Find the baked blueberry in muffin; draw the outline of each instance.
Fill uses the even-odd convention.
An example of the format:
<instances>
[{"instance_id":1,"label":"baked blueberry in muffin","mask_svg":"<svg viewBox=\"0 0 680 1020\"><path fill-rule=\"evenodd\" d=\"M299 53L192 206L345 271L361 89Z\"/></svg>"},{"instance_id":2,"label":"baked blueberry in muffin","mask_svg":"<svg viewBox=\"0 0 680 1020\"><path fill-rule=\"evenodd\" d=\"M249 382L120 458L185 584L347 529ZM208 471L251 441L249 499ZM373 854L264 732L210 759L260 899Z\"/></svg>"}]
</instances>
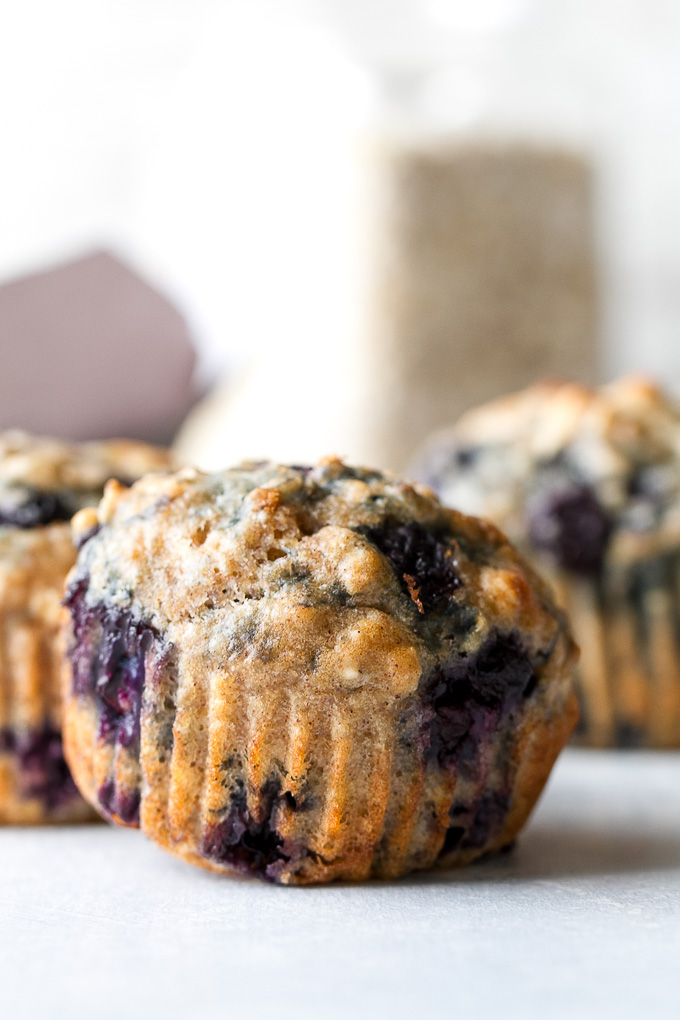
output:
<instances>
[{"instance_id":1,"label":"baked blueberry in muffin","mask_svg":"<svg viewBox=\"0 0 680 1020\"><path fill-rule=\"evenodd\" d=\"M74 512L100 499L106 480L113 475L130 481L148 470L169 468L167 453L136 443L122 441L73 445L32 437L20 432L0 432L0 823L23 823L53 821L77 821L93 814L78 793L65 761L61 741L61 652L58 639L64 580L75 559L69 521Z\"/></svg>"},{"instance_id":2,"label":"baked blueberry in muffin","mask_svg":"<svg viewBox=\"0 0 680 1020\"><path fill-rule=\"evenodd\" d=\"M195 471L145 478L130 489L110 484L98 511L85 510L74 519L75 534L85 536L68 588L65 744L73 774L83 794L108 820L140 828L162 847L199 866L292 884L397 876L416 869L457 864L510 844L527 817L576 718L572 677L573 645L563 616L546 588L494 527L444 508L429 490L411 487L390 476L327 459L313 469L256 463L209 476Z\"/></svg>"},{"instance_id":3,"label":"baked blueberry in muffin","mask_svg":"<svg viewBox=\"0 0 680 1020\"><path fill-rule=\"evenodd\" d=\"M470 412L452 429L433 438L417 463L415 473L434 487L446 504L484 515L497 523L552 582L560 602L569 612L581 650L579 685L582 711L578 739L597 746L618 745L680 747L680 407L647 380L628 378L596 390L569 383L547 382Z\"/></svg>"}]
</instances>

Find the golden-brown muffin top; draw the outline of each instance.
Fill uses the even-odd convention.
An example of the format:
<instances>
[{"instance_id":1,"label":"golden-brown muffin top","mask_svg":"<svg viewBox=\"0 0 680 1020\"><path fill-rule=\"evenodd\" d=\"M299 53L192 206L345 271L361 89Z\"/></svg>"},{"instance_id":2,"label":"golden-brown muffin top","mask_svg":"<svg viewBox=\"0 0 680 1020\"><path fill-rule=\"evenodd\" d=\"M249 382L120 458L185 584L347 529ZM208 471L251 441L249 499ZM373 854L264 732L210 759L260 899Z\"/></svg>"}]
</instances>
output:
<instances>
[{"instance_id":1,"label":"golden-brown muffin top","mask_svg":"<svg viewBox=\"0 0 680 1020\"><path fill-rule=\"evenodd\" d=\"M387 670L388 686L416 689L422 670L457 647L477 648L491 633L521 631L529 656L546 653L566 628L549 592L495 527L444 508L429 490L404 484L395 477L328 459L313 469L254 464L208 476L190 469L171 476L149 476L128 489L110 482L98 511L84 509L74 520L75 538L91 536L82 547L71 589L86 578L86 602L116 606L149 623L196 663L209 654L212 668L227 668L235 658L255 673L268 663L262 682L350 687L386 681L385 665L394 659L394 670Z\"/></svg>"},{"instance_id":2,"label":"golden-brown muffin top","mask_svg":"<svg viewBox=\"0 0 680 1020\"><path fill-rule=\"evenodd\" d=\"M17 429L0 433L0 525L28 528L56 520L68 520L75 511L100 499L106 481L113 477L130 483L148 472L170 470L174 465L169 451L143 443L127 440L116 440L82 443L68 443L53 438L35 437Z\"/></svg>"}]
</instances>

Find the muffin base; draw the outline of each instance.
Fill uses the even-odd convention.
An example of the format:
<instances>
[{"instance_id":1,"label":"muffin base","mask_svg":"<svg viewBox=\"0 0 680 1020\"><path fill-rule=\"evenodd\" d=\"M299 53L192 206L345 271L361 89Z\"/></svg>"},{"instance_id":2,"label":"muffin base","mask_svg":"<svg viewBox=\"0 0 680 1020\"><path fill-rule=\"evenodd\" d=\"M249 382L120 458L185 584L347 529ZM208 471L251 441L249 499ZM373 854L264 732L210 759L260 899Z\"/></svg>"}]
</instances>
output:
<instances>
[{"instance_id":1,"label":"muffin base","mask_svg":"<svg viewBox=\"0 0 680 1020\"><path fill-rule=\"evenodd\" d=\"M533 809L555 761L576 723L579 708L573 691L571 651L549 663L539 685L520 716L511 713L482 741L475 761L446 772L423 754L423 702L410 696L391 704L374 692L355 692L342 699L247 690L238 676L214 671L206 684L191 670L180 676L171 655L162 660L150 650L145 667L155 680L145 688L140 749L126 748L101 736L101 717L92 700L70 698L63 732L68 759L81 792L98 811L118 824L141 828L153 841L180 859L214 872L258 874L252 863L261 864L267 879L285 884L312 884L338 880L388 879L431 867L455 867L512 843ZM193 725L196 715L207 720L204 728ZM240 863L238 845L249 848ZM460 837L448 849L460 823Z\"/></svg>"}]
</instances>

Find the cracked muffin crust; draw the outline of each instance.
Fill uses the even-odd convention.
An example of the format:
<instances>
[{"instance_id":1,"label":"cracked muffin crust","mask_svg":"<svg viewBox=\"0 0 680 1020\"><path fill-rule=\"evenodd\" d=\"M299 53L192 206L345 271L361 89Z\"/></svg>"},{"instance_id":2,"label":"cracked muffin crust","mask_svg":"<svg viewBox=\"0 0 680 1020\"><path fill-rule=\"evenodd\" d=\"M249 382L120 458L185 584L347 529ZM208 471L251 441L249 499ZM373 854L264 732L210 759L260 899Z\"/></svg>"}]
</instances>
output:
<instances>
[{"instance_id":1,"label":"cracked muffin crust","mask_svg":"<svg viewBox=\"0 0 680 1020\"><path fill-rule=\"evenodd\" d=\"M582 653L579 670L581 722L576 738L588 744L663 747L680 747L680 409L651 382L638 378L625 378L595 391L573 383L547 382L471 411L452 429L433 437L417 464L415 474L434 487L446 504L493 519L551 581L561 604L568 610Z\"/></svg>"},{"instance_id":2,"label":"cracked muffin crust","mask_svg":"<svg viewBox=\"0 0 680 1020\"><path fill-rule=\"evenodd\" d=\"M74 445L12 431L0 433L0 823L41 823L49 821L79 821L93 816L90 808L78 794L63 756L61 737L61 651L58 640L64 580L76 557L69 522L73 513L101 498L105 482L113 475L131 480L148 470L170 468L167 453L139 443L120 441Z\"/></svg>"},{"instance_id":3,"label":"cracked muffin crust","mask_svg":"<svg viewBox=\"0 0 680 1020\"><path fill-rule=\"evenodd\" d=\"M108 820L140 827L152 840L187 861L215 871L238 872L289 884L399 876L414 869L457 864L510 844L527 817L576 719L571 669L575 646L549 592L493 526L445 509L429 490L414 488L388 476L328 458L313 469L257 463L210 476L194 471L144 479L128 490L111 482L98 511L84 511L73 520L76 532L87 536L68 584L65 747L81 792Z\"/></svg>"}]
</instances>

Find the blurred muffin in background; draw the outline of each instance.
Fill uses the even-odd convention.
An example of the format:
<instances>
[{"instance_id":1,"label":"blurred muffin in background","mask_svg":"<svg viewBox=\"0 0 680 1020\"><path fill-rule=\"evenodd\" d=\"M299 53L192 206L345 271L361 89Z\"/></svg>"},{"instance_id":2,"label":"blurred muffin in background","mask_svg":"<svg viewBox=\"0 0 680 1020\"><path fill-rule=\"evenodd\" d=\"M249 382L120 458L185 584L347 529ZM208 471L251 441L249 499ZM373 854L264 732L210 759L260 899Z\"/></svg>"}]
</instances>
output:
<instances>
[{"instance_id":1,"label":"blurred muffin in background","mask_svg":"<svg viewBox=\"0 0 680 1020\"><path fill-rule=\"evenodd\" d=\"M447 505L489 518L503 528L553 584L559 600L569 612L582 653L580 664L581 723L576 739L595 746L680 747L680 408L651 382L638 378L626 378L596 390L568 382L548 381L471 411L454 428L434 435L415 462L413 474L433 487Z\"/></svg>"},{"instance_id":2,"label":"blurred muffin in background","mask_svg":"<svg viewBox=\"0 0 680 1020\"><path fill-rule=\"evenodd\" d=\"M109 477L131 482L147 472L168 470L170 458L164 450L127 440L70 445L51 439L35 438L18 431L0 432L0 823L35 823L84 820L93 814L77 792L61 751L61 656L58 641L58 628L65 576L76 559L68 521L76 511L99 500Z\"/></svg>"}]
</instances>

